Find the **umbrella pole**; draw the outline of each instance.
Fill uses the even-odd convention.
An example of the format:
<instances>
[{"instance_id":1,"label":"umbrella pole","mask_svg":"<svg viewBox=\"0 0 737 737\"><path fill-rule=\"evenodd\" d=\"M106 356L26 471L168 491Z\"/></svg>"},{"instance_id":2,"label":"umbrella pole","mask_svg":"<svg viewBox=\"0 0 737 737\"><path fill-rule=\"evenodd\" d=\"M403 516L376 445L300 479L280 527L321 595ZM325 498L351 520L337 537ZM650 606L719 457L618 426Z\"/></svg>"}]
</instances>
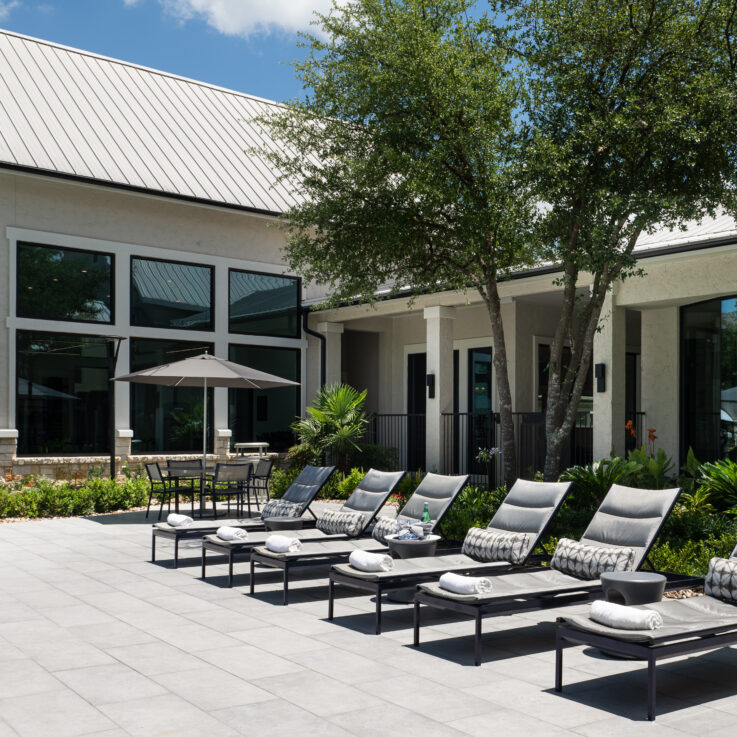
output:
<instances>
[{"instance_id":1,"label":"umbrella pole","mask_svg":"<svg viewBox=\"0 0 737 737\"><path fill-rule=\"evenodd\" d=\"M203 393L203 465L203 472L206 467L207 437L206 430L207 432L207 377L204 378Z\"/></svg>"}]
</instances>

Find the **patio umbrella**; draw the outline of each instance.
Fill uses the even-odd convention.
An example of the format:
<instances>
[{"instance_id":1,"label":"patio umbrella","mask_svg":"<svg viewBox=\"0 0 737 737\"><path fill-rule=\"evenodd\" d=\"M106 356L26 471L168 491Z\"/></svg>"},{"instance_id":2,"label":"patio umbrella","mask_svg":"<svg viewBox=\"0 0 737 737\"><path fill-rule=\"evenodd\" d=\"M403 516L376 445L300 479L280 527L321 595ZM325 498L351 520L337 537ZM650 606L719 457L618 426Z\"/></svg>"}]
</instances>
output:
<instances>
[{"instance_id":1,"label":"patio umbrella","mask_svg":"<svg viewBox=\"0 0 737 737\"><path fill-rule=\"evenodd\" d=\"M300 385L299 383L270 374L205 353L197 356L186 358L176 362L162 365L125 375L114 377L114 380L177 387L203 387L203 469L206 465L207 387L221 387L259 390Z\"/></svg>"}]
</instances>

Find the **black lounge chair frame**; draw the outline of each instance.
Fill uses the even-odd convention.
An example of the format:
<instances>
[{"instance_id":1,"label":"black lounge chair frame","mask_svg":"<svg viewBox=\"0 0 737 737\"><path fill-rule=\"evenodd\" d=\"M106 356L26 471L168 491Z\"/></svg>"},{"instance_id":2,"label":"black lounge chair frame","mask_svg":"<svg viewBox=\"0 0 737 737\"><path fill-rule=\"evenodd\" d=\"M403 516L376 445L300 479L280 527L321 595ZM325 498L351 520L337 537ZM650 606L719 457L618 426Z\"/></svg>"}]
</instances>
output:
<instances>
[{"instance_id":1,"label":"black lounge chair frame","mask_svg":"<svg viewBox=\"0 0 737 737\"><path fill-rule=\"evenodd\" d=\"M613 655L642 660L647 663L648 677L647 719L654 722L656 714L656 664L658 660L722 648L737 643L737 631L733 624L702 629L697 634L677 635L662 638L654 645L623 641L619 639L583 631L567 625L559 624L556 633L555 690L560 693L563 688L563 648L578 645L595 647ZM686 585L696 585L704 579L692 579L691 583ZM680 581L678 588L684 587L684 583Z\"/></svg>"},{"instance_id":2,"label":"black lounge chair frame","mask_svg":"<svg viewBox=\"0 0 737 737\"><path fill-rule=\"evenodd\" d=\"M523 596L513 594L495 597L487 602L466 602L435 596L420 589L416 591L414 598L413 629L413 646L420 647L421 606L425 605L438 610L457 613L474 619L474 665L479 666L481 662L482 619L489 617L555 608L594 600L601 595L601 585L592 587L590 581L582 581L582 588L579 592L568 586L564 593L558 588L552 587L548 590L538 590L531 595ZM672 500L661 516L659 524L653 531L638 557L634 569L638 570L646 562L653 568L647 558L667 518L675 505L680 494L680 488L676 490L662 490L675 492ZM581 538L581 542L586 543L592 540L590 530L602 527L598 521L601 516L610 514L607 502L610 494L616 489L631 492L647 493L648 490L635 490L613 485ZM683 588L684 582L692 578L670 575L666 587L670 589Z\"/></svg>"},{"instance_id":3,"label":"black lounge chair frame","mask_svg":"<svg viewBox=\"0 0 737 737\"><path fill-rule=\"evenodd\" d=\"M378 580L368 580L349 575L337 570L331 570L329 580L328 620L334 620L334 609L335 589L336 585L374 595L376 604L375 615L375 634L381 634L382 596L387 593L410 588L437 578L437 572L422 573L418 572L405 573L394 576L383 576ZM530 552L525 562L540 561L542 557L533 555L535 549L542 546L541 541L552 520L569 493L571 484L561 496L556 506L551 510L550 515L537 535L537 539L531 547ZM470 566L464 569L464 573L480 573L489 571L488 563L479 563L478 569ZM493 571L493 575L500 575L515 569L511 566ZM495 522L493 518L490 527Z\"/></svg>"},{"instance_id":4,"label":"black lounge chair frame","mask_svg":"<svg viewBox=\"0 0 737 737\"><path fill-rule=\"evenodd\" d=\"M183 540L192 540L201 539L206 535L215 533L219 526L215 525L188 527L159 528L155 524L152 528L151 562L156 562L156 539L160 538L173 541L174 547L173 567L177 569L179 560L179 543ZM304 510L311 515L313 519L304 519L303 528L315 527L316 516L310 507L314 497L309 501ZM247 524L246 529L254 531L261 531L265 529L263 522L253 517L253 523ZM327 467L332 469L327 478L331 476L335 467ZM216 551L222 554L222 550Z\"/></svg>"},{"instance_id":5,"label":"black lounge chair frame","mask_svg":"<svg viewBox=\"0 0 737 737\"><path fill-rule=\"evenodd\" d=\"M281 559L264 555L254 551L251 556L250 565L250 595L255 594L255 568L256 564L275 569L283 570L283 605L288 605L288 587L290 571L300 568L332 565L346 560L346 555L342 553L333 555L326 554L325 552L305 553L297 560ZM470 476L452 478L459 478L460 486L456 489L453 496L439 515L435 522L434 528L437 528L457 497L469 482ZM328 597L329 607L329 619L333 618L334 583L332 570L329 577ZM376 620L377 624L377 634L380 634L381 626L381 602L377 600ZM409 500L402 512L410 505ZM377 547L382 544L377 542ZM461 484L461 478L465 478Z\"/></svg>"}]
</instances>

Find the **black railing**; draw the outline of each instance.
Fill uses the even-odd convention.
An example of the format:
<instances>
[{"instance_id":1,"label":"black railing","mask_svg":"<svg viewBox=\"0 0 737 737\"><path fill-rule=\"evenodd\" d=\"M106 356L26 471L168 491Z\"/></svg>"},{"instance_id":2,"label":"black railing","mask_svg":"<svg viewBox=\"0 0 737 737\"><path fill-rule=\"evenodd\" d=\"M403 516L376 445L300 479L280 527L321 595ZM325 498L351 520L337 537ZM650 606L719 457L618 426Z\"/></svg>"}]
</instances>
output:
<instances>
[{"instance_id":1,"label":"black railing","mask_svg":"<svg viewBox=\"0 0 737 737\"><path fill-rule=\"evenodd\" d=\"M500 484L502 480L502 467L500 456L496 456L488 469L486 464L477 460L480 448L501 448L501 432L498 413L449 413L443 415L443 433L444 441L442 463L445 473L470 473L476 483ZM513 417L517 460L517 473L519 477L530 478L544 469L546 444L543 413L514 413ZM572 465L583 465L592 461L593 452L593 435L592 414L586 410L578 413L576 423L561 455L561 470Z\"/></svg>"},{"instance_id":2,"label":"black railing","mask_svg":"<svg viewBox=\"0 0 737 737\"><path fill-rule=\"evenodd\" d=\"M418 471L425 468L426 423L424 414L375 414L370 419L366 437L366 442L396 451L397 466L396 470Z\"/></svg>"}]
</instances>

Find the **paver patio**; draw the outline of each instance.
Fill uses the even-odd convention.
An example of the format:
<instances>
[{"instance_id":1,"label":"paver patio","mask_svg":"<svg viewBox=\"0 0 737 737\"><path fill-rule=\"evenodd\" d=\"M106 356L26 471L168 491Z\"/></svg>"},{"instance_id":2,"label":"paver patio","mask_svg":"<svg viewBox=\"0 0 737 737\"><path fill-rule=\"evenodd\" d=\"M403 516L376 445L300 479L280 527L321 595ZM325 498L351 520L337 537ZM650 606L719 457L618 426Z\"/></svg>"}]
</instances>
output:
<instances>
[{"instance_id":1,"label":"paver patio","mask_svg":"<svg viewBox=\"0 0 737 737\"><path fill-rule=\"evenodd\" d=\"M282 608L279 573L262 574L257 597L247 596L245 587L226 588L226 566L214 566L207 582L199 580L198 545L183 546L184 565L173 571L167 561L150 564L150 524L139 512L101 517L1 524L0 532L0 735L39 736L116 735L318 735L322 737L391 735L526 735L734 735L737 730L737 654L731 648L659 665L658 721L645 722L645 669L638 663L614 660L580 648L566 650L563 695L553 693L553 642L555 610L485 620L484 665L472 666L471 622L426 615L422 650L411 648L411 607L387 603L383 636L372 636L374 604L368 597L345 596L337 601L335 622L326 622L326 582L323 574L295 576L291 606ZM246 565L236 583L246 583Z\"/></svg>"}]
</instances>

